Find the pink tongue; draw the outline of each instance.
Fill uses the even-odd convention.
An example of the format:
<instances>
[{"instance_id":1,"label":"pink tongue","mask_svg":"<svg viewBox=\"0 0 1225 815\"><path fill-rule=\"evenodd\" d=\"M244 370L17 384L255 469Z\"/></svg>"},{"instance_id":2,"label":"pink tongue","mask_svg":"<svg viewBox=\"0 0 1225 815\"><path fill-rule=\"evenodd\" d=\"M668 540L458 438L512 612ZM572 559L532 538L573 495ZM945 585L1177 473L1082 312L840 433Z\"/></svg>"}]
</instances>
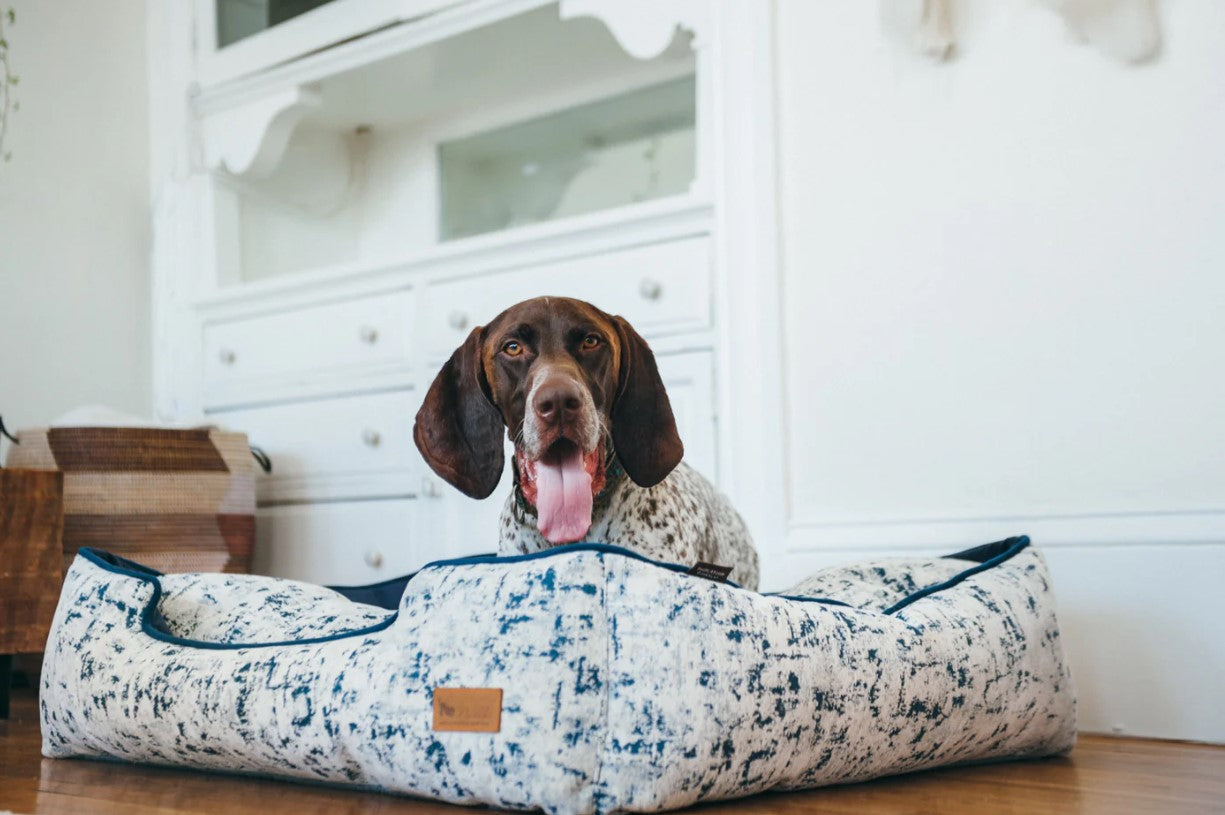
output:
<instances>
[{"instance_id":1,"label":"pink tongue","mask_svg":"<svg viewBox=\"0 0 1225 815\"><path fill-rule=\"evenodd\" d=\"M585 469L581 451L577 447L562 460L549 462L539 461L536 465L536 472L538 528L547 540L556 544L580 541L590 528L593 499L591 489L592 477Z\"/></svg>"}]
</instances>

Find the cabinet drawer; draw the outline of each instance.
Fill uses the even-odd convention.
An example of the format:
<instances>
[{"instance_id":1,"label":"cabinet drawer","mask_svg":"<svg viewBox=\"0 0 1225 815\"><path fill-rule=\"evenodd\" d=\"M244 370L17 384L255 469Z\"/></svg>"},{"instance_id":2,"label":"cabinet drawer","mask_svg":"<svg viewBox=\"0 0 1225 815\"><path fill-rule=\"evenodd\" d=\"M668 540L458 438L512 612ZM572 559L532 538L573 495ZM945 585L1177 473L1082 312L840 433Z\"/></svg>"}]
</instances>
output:
<instances>
[{"instance_id":1,"label":"cabinet drawer","mask_svg":"<svg viewBox=\"0 0 1225 815\"><path fill-rule=\"evenodd\" d=\"M254 555L254 570L259 573L323 584L356 585L378 582L413 572L429 561L439 559L424 548L431 538L417 527L417 500L398 499L270 507L257 511L257 543Z\"/></svg>"},{"instance_id":2,"label":"cabinet drawer","mask_svg":"<svg viewBox=\"0 0 1225 815\"><path fill-rule=\"evenodd\" d=\"M204 369L206 402L211 406L256 401L274 388L292 391L294 385L335 374L358 376L408 366L414 294L407 290L206 326L204 333Z\"/></svg>"},{"instance_id":3,"label":"cabinet drawer","mask_svg":"<svg viewBox=\"0 0 1225 815\"><path fill-rule=\"evenodd\" d=\"M256 408L213 412L210 417L225 427L245 432L251 443L267 453L273 464L272 474L260 476L256 485L260 502L306 500L416 494L419 486L421 460L412 439L412 427L419 400L413 391L398 391L353 397L325 399Z\"/></svg>"},{"instance_id":4,"label":"cabinet drawer","mask_svg":"<svg viewBox=\"0 0 1225 815\"><path fill-rule=\"evenodd\" d=\"M519 301L542 295L566 296L586 300L609 313L623 315L645 336L705 329L710 325L711 303L710 280L710 239L704 236L651 245L432 285L427 292L423 316L427 351L432 362L445 358L462 342L473 326L485 324L503 309Z\"/></svg>"}]
</instances>

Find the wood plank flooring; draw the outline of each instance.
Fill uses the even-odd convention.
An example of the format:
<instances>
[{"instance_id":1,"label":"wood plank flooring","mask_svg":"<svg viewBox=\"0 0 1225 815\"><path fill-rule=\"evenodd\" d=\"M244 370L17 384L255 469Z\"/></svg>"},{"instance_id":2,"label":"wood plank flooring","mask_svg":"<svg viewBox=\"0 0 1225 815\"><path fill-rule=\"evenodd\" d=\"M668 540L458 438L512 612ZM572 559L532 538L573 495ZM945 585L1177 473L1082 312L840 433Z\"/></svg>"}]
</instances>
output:
<instances>
[{"instance_id":1,"label":"wood plank flooring","mask_svg":"<svg viewBox=\"0 0 1225 815\"><path fill-rule=\"evenodd\" d=\"M695 815L828 813L866 815L885 813L1194 813L1225 812L1225 747L1085 735L1069 757L940 770L860 784L798 793L774 794L693 808ZM376 813L380 815L460 815L484 811L376 794L230 776L81 760L41 759L36 703L29 690L14 693L12 719L0 722L0 812L51 815L305 815Z\"/></svg>"}]
</instances>

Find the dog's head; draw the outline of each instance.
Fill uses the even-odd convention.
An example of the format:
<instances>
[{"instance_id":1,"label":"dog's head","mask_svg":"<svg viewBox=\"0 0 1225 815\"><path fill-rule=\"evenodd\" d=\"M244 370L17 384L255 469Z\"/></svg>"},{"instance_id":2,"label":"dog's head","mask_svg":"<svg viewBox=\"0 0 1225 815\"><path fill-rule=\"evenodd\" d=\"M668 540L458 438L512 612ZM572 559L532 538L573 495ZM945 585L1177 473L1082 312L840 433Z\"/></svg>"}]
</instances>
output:
<instances>
[{"instance_id":1,"label":"dog's head","mask_svg":"<svg viewBox=\"0 0 1225 815\"><path fill-rule=\"evenodd\" d=\"M623 318L606 314L588 303L566 298L544 297L521 302L498 315L486 326L475 328L436 376L417 415L413 438L433 471L470 497L485 498L497 487L504 465L502 431L504 427L515 448L515 464L524 498L536 507L539 531L554 544L581 540L590 527L593 498L604 487L606 466L613 451L630 479L643 488L656 485L678 464L684 453L669 402L650 347Z\"/></svg>"}]
</instances>

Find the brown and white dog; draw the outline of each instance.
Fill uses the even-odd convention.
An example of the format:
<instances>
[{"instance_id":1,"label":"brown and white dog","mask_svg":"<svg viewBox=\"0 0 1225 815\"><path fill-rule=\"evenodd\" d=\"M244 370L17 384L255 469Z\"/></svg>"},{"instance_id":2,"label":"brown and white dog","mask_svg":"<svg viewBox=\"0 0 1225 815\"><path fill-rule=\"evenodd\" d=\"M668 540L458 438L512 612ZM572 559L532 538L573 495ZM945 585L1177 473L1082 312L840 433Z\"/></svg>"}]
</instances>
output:
<instances>
[{"instance_id":1,"label":"brown and white dog","mask_svg":"<svg viewBox=\"0 0 1225 815\"><path fill-rule=\"evenodd\" d=\"M568 298L540 297L511 306L485 326L475 328L439 372L426 395L414 428L415 442L433 471L474 499L487 497L496 488L504 468L503 427L514 446L515 487L504 508L500 525L500 553L529 553L564 543L588 540L618 545L658 560L685 563L701 561L732 567L731 580L754 589L758 580L758 558L744 523L726 499L705 478L681 462L684 450L652 351L625 319L607 314L588 303Z\"/></svg>"}]
</instances>

